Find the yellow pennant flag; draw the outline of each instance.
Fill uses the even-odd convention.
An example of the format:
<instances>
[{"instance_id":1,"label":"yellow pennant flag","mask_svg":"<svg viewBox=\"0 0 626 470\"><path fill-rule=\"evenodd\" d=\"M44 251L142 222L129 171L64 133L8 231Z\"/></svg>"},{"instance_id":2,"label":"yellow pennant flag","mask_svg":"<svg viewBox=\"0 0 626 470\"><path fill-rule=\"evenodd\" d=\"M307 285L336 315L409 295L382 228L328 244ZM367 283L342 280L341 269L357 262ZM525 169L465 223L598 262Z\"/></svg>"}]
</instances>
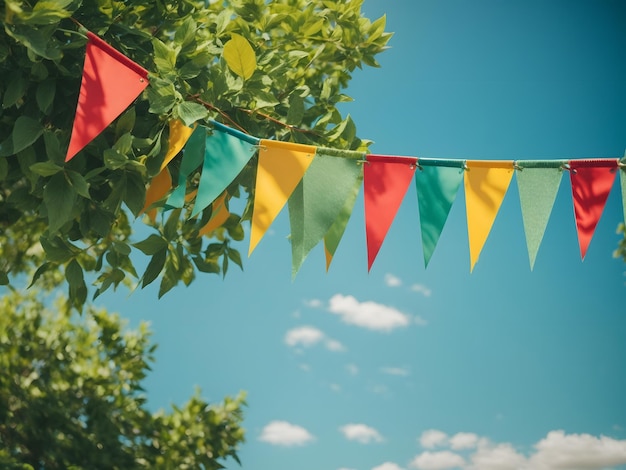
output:
<instances>
[{"instance_id":1,"label":"yellow pennant flag","mask_svg":"<svg viewBox=\"0 0 626 470\"><path fill-rule=\"evenodd\" d=\"M170 173L167 168L163 168L160 173L154 177L146 191L146 198L144 207L140 213L147 211L147 214L153 223L156 219L157 208L148 209L150 206L164 197L172 187L172 181Z\"/></svg>"},{"instance_id":2,"label":"yellow pennant flag","mask_svg":"<svg viewBox=\"0 0 626 470\"><path fill-rule=\"evenodd\" d=\"M474 161L468 160L464 180L468 234L470 251L471 273L477 261L491 229L513 176L514 168L514 161Z\"/></svg>"},{"instance_id":3,"label":"yellow pennant flag","mask_svg":"<svg viewBox=\"0 0 626 470\"><path fill-rule=\"evenodd\" d=\"M260 147L256 181L253 213L252 217L249 256L255 248L293 192L313 160L316 152L316 147L308 145L262 139L259 143Z\"/></svg>"},{"instance_id":4,"label":"yellow pennant flag","mask_svg":"<svg viewBox=\"0 0 626 470\"><path fill-rule=\"evenodd\" d=\"M225 192L212 203L212 213L210 218L206 225L199 230L199 235L202 236L207 234L215 230L222 225L228 220L230 213L225 204L227 196L227 192Z\"/></svg>"},{"instance_id":5,"label":"yellow pennant flag","mask_svg":"<svg viewBox=\"0 0 626 470\"><path fill-rule=\"evenodd\" d=\"M175 119L169 121L169 138L168 149L161 166L161 170L166 167L169 162L180 152L193 132L195 126L192 128L185 126L182 121Z\"/></svg>"}]
</instances>

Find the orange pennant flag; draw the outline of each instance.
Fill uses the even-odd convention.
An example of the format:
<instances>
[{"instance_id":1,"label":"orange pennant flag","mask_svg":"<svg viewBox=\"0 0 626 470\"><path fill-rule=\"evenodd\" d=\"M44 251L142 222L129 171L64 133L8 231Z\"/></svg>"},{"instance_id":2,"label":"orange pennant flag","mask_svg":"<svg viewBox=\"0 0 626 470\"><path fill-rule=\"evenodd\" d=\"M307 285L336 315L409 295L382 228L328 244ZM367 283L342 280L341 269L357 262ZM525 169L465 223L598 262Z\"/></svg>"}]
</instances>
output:
<instances>
[{"instance_id":1,"label":"orange pennant flag","mask_svg":"<svg viewBox=\"0 0 626 470\"><path fill-rule=\"evenodd\" d=\"M78 101L70 142L65 161L69 161L81 150L98 135L131 104L148 85L148 72L143 68L115 49L91 32L87 32L88 40Z\"/></svg>"},{"instance_id":2,"label":"orange pennant flag","mask_svg":"<svg viewBox=\"0 0 626 470\"><path fill-rule=\"evenodd\" d=\"M283 207L311 164L316 154L316 147L308 145L262 139L259 143L260 147L257 171L253 213L252 217L249 256L255 248Z\"/></svg>"},{"instance_id":3,"label":"orange pennant flag","mask_svg":"<svg viewBox=\"0 0 626 470\"><path fill-rule=\"evenodd\" d=\"M168 169L164 167L161 172L154 177L146 191L146 199L144 207L140 213L147 211L147 214L153 223L156 219L156 208L149 209L150 206L164 197L172 187L172 181L170 173Z\"/></svg>"},{"instance_id":4,"label":"orange pennant flag","mask_svg":"<svg viewBox=\"0 0 626 470\"><path fill-rule=\"evenodd\" d=\"M466 163L467 169L464 180L468 234L470 253L470 272L472 272L491 229L513 176L514 166L513 161L474 161L468 160Z\"/></svg>"},{"instance_id":5,"label":"orange pennant flag","mask_svg":"<svg viewBox=\"0 0 626 470\"><path fill-rule=\"evenodd\" d=\"M199 235L202 236L207 234L213 231L222 225L228 220L230 213L226 206L227 192L225 192L212 203L212 213L210 218L206 225L199 230Z\"/></svg>"}]
</instances>

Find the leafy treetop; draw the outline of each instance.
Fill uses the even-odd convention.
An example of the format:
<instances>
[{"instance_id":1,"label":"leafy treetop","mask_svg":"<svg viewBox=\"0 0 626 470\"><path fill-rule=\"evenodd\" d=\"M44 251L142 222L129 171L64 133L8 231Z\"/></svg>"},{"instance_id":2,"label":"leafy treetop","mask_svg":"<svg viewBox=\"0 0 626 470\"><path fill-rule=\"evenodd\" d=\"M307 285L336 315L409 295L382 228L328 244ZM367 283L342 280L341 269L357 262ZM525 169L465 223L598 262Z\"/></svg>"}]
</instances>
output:
<instances>
[{"instance_id":1,"label":"leafy treetop","mask_svg":"<svg viewBox=\"0 0 626 470\"><path fill-rule=\"evenodd\" d=\"M214 119L256 136L347 149L364 151L369 143L358 138L352 119L341 115L338 105L351 99L343 93L355 69L364 65L377 66L375 56L385 49L391 34L384 32L385 17L372 22L361 14L362 0L166 0L92 0L41 0L33 5L17 0L5 0L0 8L4 19L0 40L0 284L6 284L19 273L34 272L33 283L55 272L64 272L68 284L70 306L81 309L88 296L86 273L95 279L94 296L133 278L143 287L160 277L159 297L181 282L188 286L199 272L226 273L230 261L241 266L241 257L231 242L243 240L242 222L249 218L255 165L254 158L227 190L229 196L248 198L243 215L232 214L224 224L205 238L198 233L212 215L210 207L193 219L187 207L169 212L154 222L144 219L152 232L145 240L132 243L132 219L139 216L145 201L146 187L159 170L167 149L169 122L175 118L189 125ZM64 160L79 91L86 40L74 20L150 71L150 87L110 126L67 164ZM140 276L130 258L138 249L150 258L145 271ZM168 167L177 182L179 158ZM191 196L198 173L189 177L188 191Z\"/></svg>"}]
</instances>

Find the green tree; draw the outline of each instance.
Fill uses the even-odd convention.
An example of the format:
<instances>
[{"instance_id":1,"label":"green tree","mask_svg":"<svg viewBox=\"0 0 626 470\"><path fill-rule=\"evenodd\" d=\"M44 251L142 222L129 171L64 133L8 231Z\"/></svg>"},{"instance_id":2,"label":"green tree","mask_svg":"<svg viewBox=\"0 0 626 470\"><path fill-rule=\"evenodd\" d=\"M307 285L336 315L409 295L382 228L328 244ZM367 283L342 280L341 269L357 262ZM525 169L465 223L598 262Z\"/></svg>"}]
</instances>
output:
<instances>
[{"instance_id":1,"label":"green tree","mask_svg":"<svg viewBox=\"0 0 626 470\"><path fill-rule=\"evenodd\" d=\"M46 308L33 292L23 295L12 290L0 299L0 446L0 467L17 469L134 469L149 468L214 469L223 468L219 461L229 457L237 458L237 446L243 442L244 432L241 428L243 397L227 398L220 405L210 406L204 402L197 391L185 405L168 413L160 412L154 414L147 410L141 384L153 359L154 345L150 345L148 328L142 324L136 332L126 329L118 316L101 309L89 308L87 315L80 316Z\"/></svg>"},{"instance_id":2,"label":"green tree","mask_svg":"<svg viewBox=\"0 0 626 470\"><path fill-rule=\"evenodd\" d=\"M372 22L361 15L362 0L226 0L211 2L204 0L91 0L41 0L35 3L16 0L0 1L3 23L0 38L0 284L6 284L19 273L32 269L35 281L45 272L62 271L68 283L70 304L80 309L88 296L86 273L95 279L95 296L130 279L144 286L160 277L159 297L179 283L191 284L197 272L226 273L230 261L242 266L234 242L243 239L242 224L250 215L255 159L228 188L228 195L248 199L242 215L233 215L207 238L198 235L212 213L210 207L192 219L187 207L169 212L166 218L147 223L153 232L142 244L132 238L134 223L144 205L146 187L158 172L167 149L169 121L177 118L188 125L216 120L259 137L347 149L366 149L369 142L358 139L352 118L342 116L337 105L351 99L343 93L354 70L364 65L377 66L375 56L385 48L391 34L384 32L385 17ZM86 40L77 22L150 71L150 86L114 123L68 163L64 163L80 85ZM228 43L235 54L251 51L252 60L239 67L223 53ZM131 259L138 249L150 258L145 273L138 274ZM198 173L189 176L188 192L191 196ZM178 158L168 165L176 181Z\"/></svg>"}]
</instances>

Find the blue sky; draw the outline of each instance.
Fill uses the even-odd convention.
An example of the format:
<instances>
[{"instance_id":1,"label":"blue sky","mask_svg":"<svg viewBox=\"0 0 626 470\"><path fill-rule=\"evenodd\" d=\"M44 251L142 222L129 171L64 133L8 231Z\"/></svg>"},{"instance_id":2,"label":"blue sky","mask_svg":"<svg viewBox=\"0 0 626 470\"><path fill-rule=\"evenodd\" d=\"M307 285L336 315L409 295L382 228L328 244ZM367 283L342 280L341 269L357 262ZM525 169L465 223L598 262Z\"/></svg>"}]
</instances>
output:
<instances>
[{"instance_id":1,"label":"blue sky","mask_svg":"<svg viewBox=\"0 0 626 470\"><path fill-rule=\"evenodd\" d=\"M512 183L474 271L470 276L464 198L461 190L427 270L423 266L415 189L411 186L369 275L367 269L362 194L328 275L321 247L313 251L292 283L288 217L285 209L239 273L234 266L224 280L214 276L199 277L190 288L177 288L159 301L154 285L127 297L123 291L102 295L102 303L133 321L150 320L158 346L156 366L146 382L150 406L161 409L186 400L197 384L210 401L245 389L249 395L245 421L247 440L240 453L244 469L300 470L577 469L626 468L626 316L626 264L611 257L619 239L614 230L623 216L619 188L616 183L583 263L580 259L569 184L565 174L533 272L529 268L516 184ZM347 93L356 99L343 109L355 119L361 137L375 140L372 153L463 159L609 158L623 155L626 144L626 3L619 0L478 0L365 0L363 10L371 18L387 14L388 30L395 33L388 50L379 57L382 68L358 71ZM238 248L246 254L248 238Z\"/></svg>"}]
</instances>

